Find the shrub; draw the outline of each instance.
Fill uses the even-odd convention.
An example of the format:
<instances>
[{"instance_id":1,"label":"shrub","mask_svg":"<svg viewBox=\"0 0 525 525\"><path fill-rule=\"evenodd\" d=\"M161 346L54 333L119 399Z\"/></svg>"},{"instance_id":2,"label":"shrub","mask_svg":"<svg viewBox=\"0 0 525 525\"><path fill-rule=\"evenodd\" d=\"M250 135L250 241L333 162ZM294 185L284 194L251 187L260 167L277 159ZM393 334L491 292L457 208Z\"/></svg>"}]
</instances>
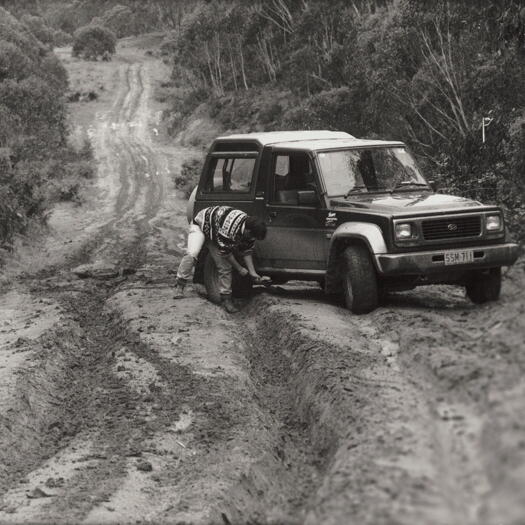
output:
<instances>
[{"instance_id":1,"label":"shrub","mask_svg":"<svg viewBox=\"0 0 525 525\"><path fill-rule=\"evenodd\" d=\"M81 20L78 12L75 12L74 5L61 5L60 4L53 6L49 6L46 10L45 18L50 26L56 28L60 31L64 32L65 34L72 35L78 27L90 21L88 20Z\"/></svg>"},{"instance_id":2,"label":"shrub","mask_svg":"<svg viewBox=\"0 0 525 525\"><path fill-rule=\"evenodd\" d=\"M284 116L284 126L290 129L329 129L346 131L354 135L361 135L362 131L359 126L360 118L360 105L349 88L343 87L324 91L308 98L301 104L289 110Z\"/></svg>"},{"instance_id":3,"label":"shrub","mask_svg":"<svg viewBox=\"0 0 525 525\"><path fill-rule=\"evenodd\" d=\"M116 36L108 29L104 27L95 25L90 25L82 28L75 32L74 37L73 49L72 53L74 57L96 60L99 58L104 58L112 56L116 50Z\"/></svg>"},{"instance_id":4,"label":"shrub","mask_svg":"<svg viewBox=\"0 0 525 525\"><path fill-rule=\"evenodd\" d=\"M17 211L16 200L10 188L4 185L0 184L0 247L4 246L10 242L13 236L20 228L23 221L23 216Z\"/></svg>"},{"instance_id":5,"label":"shrub","mask_svg":"<svg viewBox=\"0 0 525 525\"><path fill-rule=\"evenodd\" d=\"M66 70L59 60L54 54L50 53L41 62L42 77L50 83L58 92L63 93L68 88L69 82L68 74Z\"/></svg>"},{"instance_id":6,"label":"shrub","mask_svg":"<svg viewBox=\"0 0 525 525\"><path fill-rule=\"evenodd\" d=\"M42 162L32 162L24 161L17 164L13 170L9 187L14 197L14 202L18 204L19 211L27 218L39 218L47 207L50 188L45 185L47 172L47 166Z\"/></svg>"},{"instance_id":7,"label":"shrub","mask_svg":"<svg viewBox=\"0 0 525 525\"><path fill-rule=\"evenodd\" d=\"M73 40L72 35L60 29L54 31L53 37L54 45L57 46L66 46L71 44Z\"/></svg>"},{"instance_id":8,"label":"shrub","mask_svg":"<svg viewBox=\"0 0 525 525\"><path fill-rule=\"evenodd\" d=\"M261 109L259 113L259 119L262 124L270 124L278 121L282 114L283 110L282 106L277 102L270 102L268 105L264 105Z\"/></svg>"},{"instance_id":9,"label":"shrub","mask_svg":"<svg viewBox=\"0 0 525 525\"><path fill-rule=\"evenodd\" d=\"M185 93L182 98L176 101L179 106L179 110L183 116L187 116L191 114L194 110L208 98L209 94L208 90L201 88L203 89L196 89Z\"/></svg>"},{"instance_id":10,"label":"shrub","mask_svg":"<svg viewBox=\"0 0 525 525\"><path fill-rule=\"evenodd\" d=\"M186 198L189 198L192 191L199 181L203 165L201 158L193 158L184 162L182 165L180 174L174 177L174 183L176 188L183 191Z\"/></svg>"},{"instance_id":11,"label":"shrub","mask_svg":"<svg viewBox=\"0 0 525 525\"><path fill-rule=\"evenodd\" d=\"M0 104L6 107L12 114L20 119L25 137L23 143L24 154L20 158L32 158L49 155L50 150L61 146L65 143L66 131L66 116L65 105L62 97L58 96L55 88L41 78L31 76L21 81L7 80L0 84Z\"/></svg>"},{"instance_id":12,"label":"shrub","mask_svg":"<svg viewBox=\"0 0 525 525\"><path fill-rule=\"evenodd\" d=\"M91 23L106 27L113 32L116 36L120 38L133 35L135 31L134 14L128 6L116 5L114 7L107 11L99 18L94 19Z\"/></svg>"},{"instance_id":13,"label":"shrub","mask_svg":"<svg viewBox=\"0 0 525 525\"><path fill-rule=\"evenodd\" d=\"M44 19L38 16L34 16L29 14L26 14L21 17L21 21L31 32L37 39L44 44L50 47L54 46L54 30L47 25Z\"/></svg>"},{"instance_id":14,"label":"shrub","mask_svg":"<svg viewBox=\"0 0 525 525\"><path fill-rule=\"evenodd\" d=\"M40 57L44 56L48 51L44 45L32 34L28 28L21 23L6 10L0 7L0 31L1 39L15 45L30 61L38 61Z\"/></svg>"},{"instance_id":15,"label":"shrub","mask_svg":"<svg viewBox=\"0 0 525 525\"><path fill-rule=\"evenodd\" d=\"M91 163L92 153L90 144L85 142L79 144L77 149L67 145L66 109L64 95L68 83L66 71L59 61L33 34L47 27L39 17L25 17L25 26L0 7L0 239L0 251L10 248L14 235L23 233L29 224L46 219L45 211L55 199L77 199L82 180L92 178L94 171ZM41 34L41 38L50 44L49 39Z\"/></svg>"},{"instance_id":16,"label":"shrub","mask_svg":"<svg viewBox=\"0 0 525 525\"><path fill-rule=\"evenodd\" d=\"M76 179L87 179L85 180L93 179L95 175L95 170L91 161L87 160L79 160L81 161L70 162L66 167L66 172L69 177Z\"/></svg>"},{"instance_id":17,"label":"shrub","mask_svg":"<svg viewBox=\"0 0 525 525\"><path fill-rule=\"evenodd\" d=\"M2 148L12 146L20 128L21 123L19 117L11 112L5 105L0 104L0 152Z\"/></svg>"},{"instance_id":18,"label":"shrub","mask_svg":"<svg viewBox=\"0 0 525 525\"><path fill-rule=\"evenodd\" d=\"M172 56L176 52L177 46L177 34L174 30L166 34L160 46L160 51L162 56Z\"/></svg>"},{"instance_id":19,"label":"shrub","mask_svg":"<svg viewBox=\"0 0 525 525\"><path fill-rule=\"evenodd\" d=\"M32 65L30 60L26 56L19 47L12 43L0 40L0 82L6 79L11 79L20 80L27 77L31 72Z\"/></svg>"}]
</instances>

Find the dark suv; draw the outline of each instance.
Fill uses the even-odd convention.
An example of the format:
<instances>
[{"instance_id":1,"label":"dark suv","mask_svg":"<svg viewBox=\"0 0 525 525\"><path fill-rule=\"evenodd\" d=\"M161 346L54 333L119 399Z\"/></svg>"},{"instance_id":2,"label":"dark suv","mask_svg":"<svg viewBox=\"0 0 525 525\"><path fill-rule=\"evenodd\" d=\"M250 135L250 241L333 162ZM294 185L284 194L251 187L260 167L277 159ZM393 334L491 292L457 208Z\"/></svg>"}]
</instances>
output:
<instances>
[{"instance_id":1,"label":"dark suv","mask_svg":"<svg viewBox=\"0 0 525 525\"><path fill-rule=\"evenodd\" d=\"M369 312L377 306L381 294L386 291L411 289L419 285L442 283L465 286L468 297L477 304L499 298L501 283L501 267L513 264L518 256L518 245L508 241L501 209L461 197L436 193L420 172L413 158L401 142L357 139L346 133L323 131L291 131L243 134L220 137L214 141L207 156L199 184L192 194L188 207L189 220L202 208L214 205L229 205L265 219L268 227L267 239L256 244L255 258L257 271L279 283L294 279L319 281L327 293L343 292L348 309L356 313ZM212 299L216 293L213 261L210 256L204 264L204 279ZM237 278L237 289L243 284Z\"/></svg>"}]
</instances>

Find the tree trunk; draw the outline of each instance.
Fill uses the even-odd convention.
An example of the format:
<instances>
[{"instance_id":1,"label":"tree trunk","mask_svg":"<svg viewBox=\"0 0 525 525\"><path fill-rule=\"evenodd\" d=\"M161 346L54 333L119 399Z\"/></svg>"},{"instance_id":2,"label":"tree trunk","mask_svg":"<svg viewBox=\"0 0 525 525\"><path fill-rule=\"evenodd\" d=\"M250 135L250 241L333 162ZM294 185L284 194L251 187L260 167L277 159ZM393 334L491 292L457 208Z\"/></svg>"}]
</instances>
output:
<instances>
[{"instance_id":1,"label":"tree trunk","mask_svg":"<svg viewBox=\"0 0 525 525\"><path fill-rule=\"evenodd\" d=\"M241 40L239 38L237 41L239 52L241 71L241 72L243 83L245 90L248 90L249 88L246 75L244 57Z\"/></svg>"}]
</instances>

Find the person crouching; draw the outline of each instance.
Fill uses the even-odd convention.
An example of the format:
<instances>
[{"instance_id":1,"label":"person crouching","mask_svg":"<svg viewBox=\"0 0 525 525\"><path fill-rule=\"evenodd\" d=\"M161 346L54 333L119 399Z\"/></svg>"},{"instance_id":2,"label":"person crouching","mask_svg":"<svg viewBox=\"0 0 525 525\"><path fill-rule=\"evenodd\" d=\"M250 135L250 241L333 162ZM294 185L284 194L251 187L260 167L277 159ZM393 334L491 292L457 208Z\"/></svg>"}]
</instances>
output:
<instances>
[{"instance_id":1,"label":"person crouching","mask_svg":"<svg viewBox=\"0 0 525 525\"><path fill-rule=\"evenodd\" d=\"M232 313L239 311L232 302L232 268L242 276L250 275L254 281L259 282L263 279L257 273L254 266L252 255L255 241L265 239L267 230L265 223L257 217L251 216L240 210L227 206L213 206L201 210L195 217L189 227L186 252L179 265L177 273L177 281L175 291L175 298L184 298L184 290L186 285L191 278L198 256L204 244L206 244L218 270L219 289L221 298L221 303L227 312ZM246 266L239 263L235 257L234 252L240 253Z\"/></svg>"}]
</instances>

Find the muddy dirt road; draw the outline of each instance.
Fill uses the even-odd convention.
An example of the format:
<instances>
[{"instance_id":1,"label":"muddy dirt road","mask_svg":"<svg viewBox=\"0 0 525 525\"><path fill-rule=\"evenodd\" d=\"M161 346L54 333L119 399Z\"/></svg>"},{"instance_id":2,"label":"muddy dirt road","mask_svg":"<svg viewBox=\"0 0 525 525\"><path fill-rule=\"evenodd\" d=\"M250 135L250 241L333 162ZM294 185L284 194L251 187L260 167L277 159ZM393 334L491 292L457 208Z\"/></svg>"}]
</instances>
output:
<instances>
[{"instance_id":1,"label":"muddy dirt road","mask_svg":"<svg viewBox=\"0 0 525 525\"><path fill-rule=\"evenodd\" d=\"M230 316L194 293L182 300L173 300L174 269L180 259L185 228L185 203L173 188L172 176L191 152L168 144L159 132L159 105L153 98L154 87L169 73L160 62L145 53L147 45L125 39L111 68L95 65L92 73L108 82L104 97L88 106L73 105L74 128L91 136L100 172L84 206L59 206L50 219L50 235L24 250L5 268L0 306L0 523L238 523L516 525L525 523L525 277L519 265L507 273L501 302L481 307L470 304L460 289L437 287L391 296L386 305L370 315L356 317L325 298L317 288L298 283L261 292L244 304L241 313ZM64 50L67 67L75 67Z\"/></svg>"}]
</instances>

